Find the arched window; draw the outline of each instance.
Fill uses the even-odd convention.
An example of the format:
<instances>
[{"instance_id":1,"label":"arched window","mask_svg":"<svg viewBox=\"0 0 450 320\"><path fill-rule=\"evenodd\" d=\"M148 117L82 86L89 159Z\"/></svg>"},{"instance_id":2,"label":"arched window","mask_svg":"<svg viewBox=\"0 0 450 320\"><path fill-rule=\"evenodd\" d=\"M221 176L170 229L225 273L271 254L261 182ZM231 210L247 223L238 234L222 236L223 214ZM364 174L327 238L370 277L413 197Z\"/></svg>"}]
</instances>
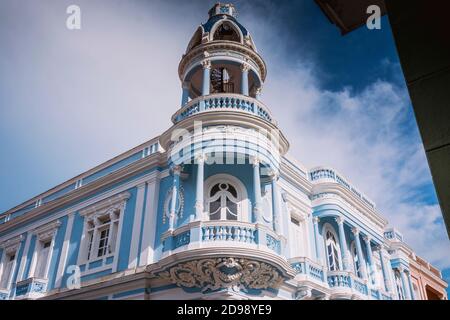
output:
<instances>
[{"instance_id":1,"label":"arched window","mask_svg":"<svg viewBox=\"0 0 450 320\"><path fill-rule=\"evenodd\" d=\"M238 220L238 205L239 201L238 194L236 189L231 183L225 182L219 182L212 187L209 194L208 205L208 209L210 220Z\"/></svg>"},{"instance_id":2,"label":"arched window","mask_svg":"<svg viewBox=\"0 0 450 320\"><path fill-rule=\"evenodd\" d=\"M223 40L230 41L241 42L241 38L239 34L235 29L233 25L227 22L225 22L218 26L214 33L213 38L213 40Z\"/></svg>"},{"instance_id":3,"label":"arched window","mask_svg":"<svg viewBox=\"0 0 450 320\"><path fill-rule=\"evenodd\" d=\"M357 252L357 251L355 243L354 241L351 246L351 252L353 260L354 270L356 276L362 279L361 266Z\"/></svg>"},{"instance_id":4,"label":"arched window","mask_svg":"<svg viewBox=\"0 0 450 320\"><path fill-rule=\"evenodd\" d=\"M330 228L324 230L326 230L325 236L325 240L326 252L329 269L331 271L337 271L341 269L339 261L340 249L338 244L337 237L334 232L332 232Z\"/></svg>"},{"instance_id":5,"label":"arched window","mask_svg":"<svg viewBox=\"0 0 450 320\"><path fill-rule=\"evenodd\" d=\"M404 300L405 298L404 296L402 282L400 272L397 270L396 269L394 274L395 276L395 281L398 297L399 300Z\"/></svg>"}]
</instances>

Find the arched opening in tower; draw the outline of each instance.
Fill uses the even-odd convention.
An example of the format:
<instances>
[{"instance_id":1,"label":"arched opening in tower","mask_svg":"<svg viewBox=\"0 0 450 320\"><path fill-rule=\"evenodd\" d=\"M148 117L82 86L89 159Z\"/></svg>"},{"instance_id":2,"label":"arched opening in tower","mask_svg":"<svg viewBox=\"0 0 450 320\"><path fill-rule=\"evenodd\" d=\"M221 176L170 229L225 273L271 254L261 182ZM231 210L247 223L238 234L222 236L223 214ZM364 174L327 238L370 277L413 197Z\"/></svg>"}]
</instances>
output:
<instances>
[{"instance_id":1,"label":"arched opening in tower","mask_svg":"<svg viewBox=\"0 0 450 320\"><path fill-rule=\"evenodd\" d=\"M214 34L213 39L217 41L218 40L222 40L240 42L240 37L238 33L233 27L233 26L228 23L222 23L217 29Z\"/></svg>"}]
</instances>

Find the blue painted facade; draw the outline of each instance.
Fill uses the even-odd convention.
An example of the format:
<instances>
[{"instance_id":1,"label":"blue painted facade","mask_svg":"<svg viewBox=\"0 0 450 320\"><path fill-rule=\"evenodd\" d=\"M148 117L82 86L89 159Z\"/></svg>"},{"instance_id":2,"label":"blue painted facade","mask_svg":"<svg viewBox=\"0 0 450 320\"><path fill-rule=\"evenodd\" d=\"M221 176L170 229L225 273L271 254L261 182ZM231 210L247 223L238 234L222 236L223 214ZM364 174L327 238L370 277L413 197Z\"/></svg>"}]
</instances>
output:
<instances>
[{"instance_id":1,"label":"blue painted facade","mask_svg":"<svg viewBox=\"0 0 450 320\"><path fill-rule=\"evenodd\" d=\"M267 73L264 61L259 55L249 33L236 19L234 6L218 3L210 11L210 18L195 34L180 64L179 75L183 83L182 105L172 118L174 126L162 135L39 196L0 215L0 300L16 299L157 299L251 297L294 299L415 299L409 266L414 253L404 242L400 232L387 227L388 223L376 210L375 204L341 175L331 168L307 169L287 156L289 145L266 106L258 98ZM177 129L182 129L189 138L173 138ZM202 124L199 138L194 128L194 120Z\"/></svg>"}]
</instances>

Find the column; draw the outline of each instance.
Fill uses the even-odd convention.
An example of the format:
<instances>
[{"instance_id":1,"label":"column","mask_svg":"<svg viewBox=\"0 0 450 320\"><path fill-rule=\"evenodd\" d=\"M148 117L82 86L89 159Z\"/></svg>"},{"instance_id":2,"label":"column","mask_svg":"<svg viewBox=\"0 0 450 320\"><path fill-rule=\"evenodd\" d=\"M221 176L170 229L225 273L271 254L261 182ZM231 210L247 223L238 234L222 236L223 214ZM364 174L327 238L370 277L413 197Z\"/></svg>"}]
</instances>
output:
<instances>
[{"instance_id":1,"label":"column","mask_svg":"<svg viewBox=\"0 0 450 320\"><path fill-rule=\"evenodd\" d=\"M210 79L211 61L209 60L204 60L202 63L203 70L202 89L202 95L205 96L210 94Z\"/></svg>"},{"instance_id":2,"label":"column","mask_svg":"<svg viewBox=\"0 0 450 320\"><path fill-rule=\"evenodd\" d=\"M278 174L276 172L272 172L271 174L272 182L271 180L272 198L272 209L273 215L274 229L277 234L281 234L280 221L280 195L277 182L279 178Z\"/></svg>"},{"instance_id":3,"label":"column","mask_svg":"<svg viewBox=\"0 0 450 320\"><path fill-rule=\"evenodd\" d=\"M322 263L321 253L320 246L320 238L318 224L320 220L318 217L313 217L314 233L315 239L315 243L316 257L319 262Z\"/></svg>"},{"instance_id":4,"label":"column","mask_svg":"<svg viewBox=\"0 0 450 320\"><path fill-rule=\"evenodd\" d=\"M371 242L371 238L367 236L366 235L363 239L365 243L367 252L367 256L370 270L369 269L369 273L371 277L372 283L374 283L374 274L376 270L376 269L373 262L373 254L370 242Z\"/></svg>"},{"instance_id":5,"label":"column","mask_svg":"<svg viewBox=\"0 0 450 320\"><path fill-rule=\"evenodd\" d=\"M154 256L156 233L157 219L158 203L159 195L160 177L159 173L156 173L154 178L148 181L148 186L146 198L144 211L143 228L144 231L142 235L141 246L141 250L139 260L139 266L144 266L150 264L154 262Z\"/></svg>"},{"instance_id":6,"label":"column","mask_svg":"<svg viewBox=\"0 0 450 320\"><path fill-rule=\"evenodd\" d=\"M250 69L250 67L249 65L244 63L244 64L241 65L241 94L248 96L249 94L249 90L248 73Z\"/></svg>"},{"instance_id":7,"label":"column","mask_svg":"<svg viewBox=\"0 0 450 320\"><path fill-rule=\"evenodd\" d=\"M349 271L350 269L349 261L348 256L347 243L345 235L344 226L344 220L342 217L338 217L335 219L338 225L341 254L343 264L343 268L345 271Z\"/></svg>"},{"instance_id":8,"label":"column","mask_svg":"<svg viewBox=\"0 0 450 320\"><path fill-rule=\"evenodd\" d=\"M128 268L131 269L136 267L138 263L139 249L140 235L141 229L142 217L144 209L145 193L146 187L146 183L143 183L137 186L137 192L135 209L133 222L133 226L131 238L129 258L128 264Z\"/></svg>"},{"instance_id":9,"label":"column","mask_svg":"<svg viewBox=\"0 0 450 320\"><path fill-rule=\"evenodd\" d=\"M258 158L254 158L253 161L253 171L254 193L255 200L254 207L254 215L256 222L257 223L261 223L261 192L260 171L260 161Z\"/></svg>"},{"instance_id":10,"label":"column","mask_svg":"<svg viewBox=\"0 0 450 320\"><path fill-rule=\"evenodd\" d=\"M197 168L196 187L196 191L195 214L195 221L202 220L203 216L204 202L204 164L206 159L205 155L201 154L196 157Z\"/></svg>"},{"instance_id":11,"label":"column","mask_svg":"<svg viewBox=\"0 0 450 320\"><path fill-rule=\"evenodd\" d=\"M405 296L406 300L411 300L411 297L410 290L408 290L408 281L406 273L404 268L402 267L399 268L399 269L401 277L402 282L402 286L403 292Z\"/></svg>"},{"instance_id":12,"label":"column","mask_svg":"<svg viewBox=\"0 0 450 320\"><path fill-rule=\"evenodd\" d=\"M176 211L177 200L178 198L179 183L181 171L181 167L179 166L175 166L172 170L173 179L172 194L171 202L170 206L169 223L169 230L174 230L175 225Z\"/></svg>"},{"instance_id":13,"label":"column","mask_svg":"<svg viewBox=\"0 0 450 320\"><path fill-rule=\"evenodd\" d=\"M411 277L411 275L409 271L407 274L408 281L408 285L410 292L411 300L415 300L414 290L413 287Z\"/></svg>"},{"instance_id":14,"label":"column","mask_svg":"<svg viewBox=\"0 0 450 320\"><path fill-rule=\"evenodd\" d=\"M188 82L183 82L182 87L182 99L181 104L182 108L185 104L187 104L189 100L190 88L190 83Z\"/></svg>"},{"instance_id":15,"label":"column","mask_svg":"<svg viewBox=\"0 0 450 320\"><path fill-rule=\"evenodd\" d=\"M386 292L390 292L389 277L388 273L387 273L385 261L384 256L382 252L382 247L380 246L378 246L379 257L380 259L382 270L383 277L384 283L384 287Z\"/></svg>"},{"instance_id":16,"label":"column","mask_svg":"<svg viewBox=\"0 0 450 320\"><path fill-rule=\"evenodd\" d=\"M359 229L355 228L353 228L352 231L354 235L355 239L357 253L359 262L360 262L360 266L362 277L365 279L367 279L367 274L365 265L365 261L363 257L363 254L360 239L359 234L360 236Z\"/></svg>"}]
</instances>

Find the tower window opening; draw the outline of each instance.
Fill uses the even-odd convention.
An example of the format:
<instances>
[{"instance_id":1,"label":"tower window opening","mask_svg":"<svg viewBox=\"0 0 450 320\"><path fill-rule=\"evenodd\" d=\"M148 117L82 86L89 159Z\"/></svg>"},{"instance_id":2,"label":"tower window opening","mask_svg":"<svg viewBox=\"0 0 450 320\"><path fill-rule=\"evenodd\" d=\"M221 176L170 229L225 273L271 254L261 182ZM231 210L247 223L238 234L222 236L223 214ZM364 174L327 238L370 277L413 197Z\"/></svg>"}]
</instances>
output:
<instances>
[{"instance_id":1,"label":"tower window opening","mask_svg":"<svg viewBox=\"0 0 450 320\"><path fill-rule=\"evenodd\" d=\"M222 23L217 29L214 34L213 40L222 40L240 42L240 37L238 33L229 23Z\"/></svg>"},{"instance_id":2,"label":"tower window opening","mask_svg":"<svg viewBox=\"0 0 450 320\"><path fill-rule=\"evenodd\" d=\"M233 78L228 69L224 68L214 68L211 73L211 77L212 93L234 93L234 83Z\"/></svg>"}]
</instances>

